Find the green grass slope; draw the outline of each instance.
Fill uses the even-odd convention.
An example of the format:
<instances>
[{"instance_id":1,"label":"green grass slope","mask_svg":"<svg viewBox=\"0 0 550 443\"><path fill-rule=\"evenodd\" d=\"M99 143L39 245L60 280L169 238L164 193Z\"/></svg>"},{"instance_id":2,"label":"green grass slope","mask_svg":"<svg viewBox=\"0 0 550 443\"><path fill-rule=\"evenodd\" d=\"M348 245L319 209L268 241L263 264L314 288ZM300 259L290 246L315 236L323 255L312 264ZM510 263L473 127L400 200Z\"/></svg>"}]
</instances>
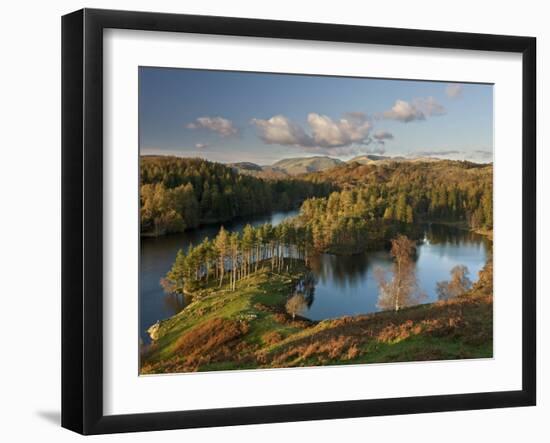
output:
<instances>
[{"instance_id":1,"label":"green grass slope","mask_svg":"<svg viewBox=\"0 0 550 443\"><path fill-rule=\"evenodd\" d=\"M284 305L296 281L301 277L303 269L279 275L266 268L238 283L236 291L231 292L226 284L219 289L215 283L194 296L194 301L178 314L154 326L152 330L155 341L141 351L141 374L261 368L458 359L492 357L493 342L492 287L478 283L468 294L449 301L444 301L407 308L397 312L390 311L314 322L298 317L294 320L285 312Z\"/></svg>"}]
</instances>

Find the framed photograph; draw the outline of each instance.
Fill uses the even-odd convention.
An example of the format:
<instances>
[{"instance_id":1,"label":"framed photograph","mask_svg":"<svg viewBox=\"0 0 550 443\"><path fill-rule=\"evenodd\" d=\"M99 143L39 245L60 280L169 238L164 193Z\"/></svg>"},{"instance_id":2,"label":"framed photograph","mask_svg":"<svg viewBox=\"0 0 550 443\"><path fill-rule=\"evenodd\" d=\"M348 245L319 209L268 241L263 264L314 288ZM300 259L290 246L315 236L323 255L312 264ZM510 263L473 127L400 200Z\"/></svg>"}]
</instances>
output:
<instances>
[{"instance_id":1,"label":"framed photograph","mask_svg":"<svg viewBox=\"0 0 550 443\"><path fill-rule=\"evenodd\" d=\"M93 434L536 405L536 397L536 238L535 77L535 38L233 18L84 9L62 17L62 222L62 426L83 434Z\"/></svg>"}]
</instances>

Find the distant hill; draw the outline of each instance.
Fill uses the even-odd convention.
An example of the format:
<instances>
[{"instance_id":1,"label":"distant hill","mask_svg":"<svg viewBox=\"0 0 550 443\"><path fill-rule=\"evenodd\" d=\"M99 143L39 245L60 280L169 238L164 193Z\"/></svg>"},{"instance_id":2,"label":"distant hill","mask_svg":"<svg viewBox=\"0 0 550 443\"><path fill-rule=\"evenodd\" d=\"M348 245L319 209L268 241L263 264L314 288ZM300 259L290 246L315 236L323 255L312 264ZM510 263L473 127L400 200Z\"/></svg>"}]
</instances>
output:
<instances>
[{"instance_id":1,"label":"distant hill","mask_svg":"<svg viewBox=\"0 0 550 443\"><path fill-rule=\"evenodd\" d=\"M355 162L361 164L365 165L370 164L381 164L393 162L417 162L428 163L441 161L444 160L439 158L433 157L409 157L397 156L393 157L380 155L371 154L368 154L355 157L346 162L350 164Z\"/></svg>"},{"instance_id":2,"label":"distant hill","mask_svg":"<svg viewBox=\"0 0 550 443\"><path fill-rule=\"evenodd\" d=\"M265 178L283 178L297 175L322 171L338 166L344 163L343 161L325 156L318 156L314 157L304 157L283 159L278 161L272 165L266 165L262 166L249 162L240 162L227 164L242 174Z\"/></svg>"},{"instance_id":3,"label":"distant hill","mask_svg":"<svg viewBox=\"0 0 550 443\"><path fill-rule=\"evenodd\" d=\"M282 179L299 175L325 172L334 168L340 168L346 165L388 165L392 163L431 163L444 162L445 160L434 157L419 157L389 156L374 154L363 154L355 157L345 162L338 159L325 156L304 157L288 158L280 160L271 165L260 165L250 162L238 162L227 164L239 173L265 179Z\"/></svg>"},{"instance_id":4,"label":"distant hill","mask_svg":"<svg viewBox=\"0 0 550 443\"><path fill-rule=\"evenodd\" d=\"M259 178L270 179L284 179L291 176L281 169L275 168L271 166L261 166L257 164L250 162L237 162L235 163L231 163L226 165L232 168L236 171L241 174L252 176Z\"/></svg>"},{"instance_id":5,"label":"distant hill","mask_svg":"<svg viewBox=\"0 0 550 443\"><path fill-rule=\"evenodd\" d=\"M304 176L305 179L313 179L330 182L342 188L384 183L394 186L410 186L411 184L426 183L445 184L449 186L457 186L461 187L483 183L488 187L492 185L492 178L493 168L492 164L480 164L466 161L446 160L431 158L405 159L395 161L393 157L375 161L365 164L355 161L350 161L332 169L310 174Z\"/></svg>"},{"instance_id":6,"label":"distant hill","mask_svg":"<svg viewBox=\"0 0 550 443\"><path fill-rule=\"evenodd\" d=\"M318 156L314 157L307 157L283 159L275 163L271 167L272 169L282 171L290 175L294 175L321 171L329 169L344 163L343 161L325 156Z\"/></svg>"},{"instance_id":7,"label":"distant hill","mask_svg":"<svg viewBox=\"0 0 550 443\"><path fill-rule=\"evenodd\" d=\"M370 164L379 161L392 159L391 157L387 156L378 155L372 154L367 154L363 155L357 156L347 161L347 163L351 163L356 162L360 164Z\"/></svg>"},{"instance_id":8,"label":"distant hill","mask_svg":"<svg viewBox=\"0 0 550 443\"><path fill-rule=\"evenodd\" d=\"M444 159L435 157L416 157L407 159L409 162L414 162L421 163L419 162L425 163L438 162L442 161L446 161L448 159Z\"/></svg>"},{"instance_id":9,"label":"distant hill","mask_svg":"<svg viewBox=\"0 0 550 443\"><path fill-rule=\"evenodd\" d=\"M230 163L227 165L239 171L255 171L260 172L262 171L262 167L260 165L250 162L238 162L234 163Z\"/></svg>"}]
</instances>

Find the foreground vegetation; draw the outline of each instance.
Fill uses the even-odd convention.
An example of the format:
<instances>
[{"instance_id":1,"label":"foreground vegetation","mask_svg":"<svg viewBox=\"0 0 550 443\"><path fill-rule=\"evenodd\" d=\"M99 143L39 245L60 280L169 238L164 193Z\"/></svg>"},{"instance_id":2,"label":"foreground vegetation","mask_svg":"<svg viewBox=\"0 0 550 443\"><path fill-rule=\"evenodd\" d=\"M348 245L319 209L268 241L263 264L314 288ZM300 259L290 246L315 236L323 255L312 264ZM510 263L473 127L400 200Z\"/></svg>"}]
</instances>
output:
<instances>
[{"instance_id":1,"label":"foreground vegetation","mask_svg":"<svg viewBox=\"0 0 550 443\"><path fill-rule=\"evenodd\" d=\"M298 281L303 278L306 269L295 266L292 272L275 273L265 266L245 280L237 282L235 291L227 283L219 287L215 282L193 294L193 300L183 311L171 318L160 322L149 329L154 342L142 350L141 374L303 366L480 358L492 357L492 266L489 262L471 289L462 295L433 303L403 308L397 312L391 311L314 322L288 312L286 304Z\"/></svg>"}]
</instances>

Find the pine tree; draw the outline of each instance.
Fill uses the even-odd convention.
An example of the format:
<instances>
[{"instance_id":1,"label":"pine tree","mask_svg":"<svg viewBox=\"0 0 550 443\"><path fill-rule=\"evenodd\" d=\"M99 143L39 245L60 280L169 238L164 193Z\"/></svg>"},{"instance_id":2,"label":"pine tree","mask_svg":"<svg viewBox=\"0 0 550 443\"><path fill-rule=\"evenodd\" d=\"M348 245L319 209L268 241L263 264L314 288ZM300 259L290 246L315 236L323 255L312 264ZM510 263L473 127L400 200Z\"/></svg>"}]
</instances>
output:
<instances>
[{"instance_id":1,"label":"pine tree","mask_svg":"<svg viewBox=\"0 0 550 443\"><path fill-rule=\"evenodd\" d=\"M242 241L242 245L243 253L245 257L243 261L244 265L245 275L246 276L250 274L251 266L253 262L253 258L252 256L255 245L255 231L249 223L243 229Z\"/></svg>"},{"instance_id":2,"label":"pine tree","mask_svg":"<svg viewBox=\"0 0 550 443\"><path fill-rule=\"evenodd\" d=\"M215 240L215 246L217 253L218 259L219 275L220 281L219 286L221 287L224 278L225 272L225 262L227 258L228 254L229 246L229 238L226 230L222 226Z\"/></svg>"}]
</instances>

